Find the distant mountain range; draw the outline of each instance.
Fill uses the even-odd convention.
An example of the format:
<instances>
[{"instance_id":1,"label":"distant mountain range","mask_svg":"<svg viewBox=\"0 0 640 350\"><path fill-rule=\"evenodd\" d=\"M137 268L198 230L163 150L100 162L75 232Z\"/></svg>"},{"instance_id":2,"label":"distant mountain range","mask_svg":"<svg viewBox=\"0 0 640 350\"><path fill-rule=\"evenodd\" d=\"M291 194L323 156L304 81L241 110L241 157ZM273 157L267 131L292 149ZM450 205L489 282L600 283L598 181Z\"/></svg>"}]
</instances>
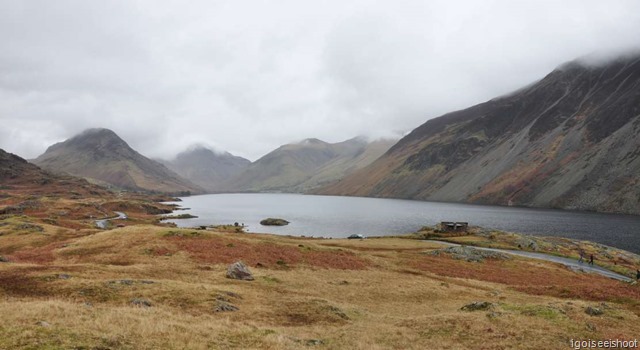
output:
<instances>
[{"instance_id":1,"label":"distant mountain range","mask_svg":"<svg viewBox=\"0 0 640 350\"><path fill-rule=\"evenodd\" d=\"M508 95L428 121L403 138L375 162L316 192L325 194L404 198L428 200L573 209L640 214L640 55L636 54L601 63L578 60L562 65L538 82Z\"/></svg>"},{"instance_id":2,"label":"distant mountain range","mask_svg":"<svg viewBox=\"0 0 640 350\"><path fill-rule=\"evenodd\" d=\"M179 154L173 159L169 161L161 161L166 166L180 175L208 191L209 192L215 192L224 191L223 183L229 180L247 168L252 163L244 158L233 155L227 152L217 152L202 146L198 146Z\"/></svg>"},{"instance_id":3,"label":"distant mountain range","mask_svg":"<svg viewBox=\"0 0 640 350\"><path fill-rule=\"evenodd\" d=\"M389 140L382 140L370 142L363 138L356 138L345 141L331 144L317 139L307 139L298 143L284 145L262 157L253 163L245 170L222 185L225 191L276 192L307 192L340 179L346 175L371 163L389 149L395 141Z\"/></svg>"},{"instance_id":4,"label":"distant mountain range","mask_svg":"<svg viewBox=\"0 0 640 350\"><path fill-rule=\"evenodd\" d=\"M94 183L112 186L123 189L138 191L157 192L177 194L201 193L205 190L183 178L163 165L144 156L132 149L128 144L112 131L107 129L89 129L65 141L50 146L45 153L32 161L37 165L52 172L68 174L83 177Z\"/></svg>"}]
</instances>

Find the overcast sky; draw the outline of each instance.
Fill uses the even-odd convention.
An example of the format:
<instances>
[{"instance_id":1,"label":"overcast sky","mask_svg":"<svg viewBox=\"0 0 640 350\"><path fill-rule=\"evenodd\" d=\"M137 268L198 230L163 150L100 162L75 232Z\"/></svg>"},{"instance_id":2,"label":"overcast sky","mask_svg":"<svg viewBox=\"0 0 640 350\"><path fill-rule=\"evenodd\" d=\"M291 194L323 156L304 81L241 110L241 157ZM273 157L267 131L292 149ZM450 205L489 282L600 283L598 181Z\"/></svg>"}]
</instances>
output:
<instances>
[{"instance_id":1,"label":"overcast sky","mask_svg":"<svg viewBox=\"0 0 640 350\"><path fill-rule=\"evenodd\" d=\"M0 0L0 147L29 159L38 156L49 146L92 126L112 129L145 156L166 158L198 142L254 160L280 145L312 137L335 143L358 135L381 137L409 131L431 118L493 98L541 78L561 63L590 53L625 50L640 42L640 1L370 1L127 1Z\"/></svg>"}]
</instances>

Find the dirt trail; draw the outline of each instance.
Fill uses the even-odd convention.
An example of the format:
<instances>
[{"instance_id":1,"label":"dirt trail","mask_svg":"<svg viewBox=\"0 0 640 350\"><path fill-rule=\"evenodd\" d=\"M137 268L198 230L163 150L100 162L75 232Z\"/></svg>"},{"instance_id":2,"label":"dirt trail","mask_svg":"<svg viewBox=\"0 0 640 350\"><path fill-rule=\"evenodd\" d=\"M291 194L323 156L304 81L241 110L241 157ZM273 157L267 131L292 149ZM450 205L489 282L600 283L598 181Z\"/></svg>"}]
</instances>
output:
<instances>
[{"instance_id":1,"label":"dirt trail","mask_svg":"<svg viewBox=\"0 0 640 350\"><path fill-rule=\"evenodd\" d=\"M562 264L574 270L592 273L596 273L610 278L626 282L632 282L633 279L598 266L594 265L590 265L586 262L581 263L573 259L541 253L504 249L488 248L473 246L469 246L476 249L488 251L500 252L513 255L536 259L548 261ZM423 240L427 242L439 243L448 246L462 246L459 244L435 240Z\"/></svg>"}]
</instances>

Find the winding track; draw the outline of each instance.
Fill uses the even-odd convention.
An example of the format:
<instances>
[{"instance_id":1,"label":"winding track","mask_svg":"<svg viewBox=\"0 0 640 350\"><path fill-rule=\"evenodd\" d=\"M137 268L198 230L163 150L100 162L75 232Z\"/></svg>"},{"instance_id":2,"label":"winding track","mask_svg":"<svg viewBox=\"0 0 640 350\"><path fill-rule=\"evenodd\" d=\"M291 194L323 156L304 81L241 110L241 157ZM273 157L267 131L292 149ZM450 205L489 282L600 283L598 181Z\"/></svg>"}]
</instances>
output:
<instances>
[{"instance_id":1,"label":"winding track","mask_svg":"<svg viewBox=\"0 0 640 350\"><path fill-rule=\"evenodd\" d=\"M591 273L595 273L614 279L626 282L632 282L633 279L606 269L599 266L591 265L587 263L581 263L576 260L568 258L555 256L547 254L541 253L523 251L504 249L488 248L473 246L468 246L470 247L481 250L504 253L512 255L548 261L562 264L574 270ZM453 243L436 240L425 240L423 241L442 244L446 246L460 246L462 245Z\"/></svg>"},{"instance_id":2,"label":"winding track","mask_svg":"<svg viewBox=\"0 0 640 350\"><path fill-rule=\"evenodd\" d=\"M107 222L110 220L123 220L128 218L126 214L122 212L116 211L113 212L118 215L110 218L109 218L98 220L95 221L97 227L101 229L106 229L107 227Z\"/></svg>"}]
</instances>

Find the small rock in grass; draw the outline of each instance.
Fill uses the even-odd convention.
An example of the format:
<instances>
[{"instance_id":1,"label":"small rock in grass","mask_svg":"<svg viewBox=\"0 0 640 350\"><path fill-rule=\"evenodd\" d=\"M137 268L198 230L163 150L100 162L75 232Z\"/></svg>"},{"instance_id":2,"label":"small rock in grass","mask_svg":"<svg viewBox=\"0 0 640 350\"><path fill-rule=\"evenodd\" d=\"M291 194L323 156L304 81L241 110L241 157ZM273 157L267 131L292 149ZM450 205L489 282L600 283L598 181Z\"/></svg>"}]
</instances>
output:
<instances>
[{"instance_id":1,"label":"small rock in grass","mask_svg":"<svg viewBox=\"0 0 640 350\"><path fill-rule=\"evenodd\" d=\"M51 326L51 324L45 321L39 321L35 324L37 325L45 328L50 328Z\"/></svg>"},{"instance_id":2,"label":"small rock in grass","mask_svg":"<svg viewBox=\"0 0 640 350\"><path fill-rule=\"evenodd\" d=\"M66 280L71 278L72 277L68 274L59 274L58 277L60 279Z\"/></svg>"},{"instance_id":3,"label":"small rock in grass","mask_svg":"<svg viewBox=\"0 0 640 350\"><path fill-rule=\"evenodd\" d=\"M218 300L217 304L214 309L214 312L232 312L237 311L240 309L238 307L227 302L220 300Z\"/></svg>"},{"instance_id":4,"label":"small rock in grass","mask_svg":"<svg viewBox=\"0 0 640 350\"><path fill-rule=\"evenodd\" d=\"M227 278L242 280L251 281L255 279L252 274L249 270L247 266L242 262L238 261L230 265L229 266L226 274Z\"/></svg>"},{"instance_id":5,"label":"small rock in grass","mask_svg":"<svg viewBox=\"0 0 640 350\"><path fill-rule=\"evenodd\" d=\"M305 341L305 345L308 346L314 346L323 345L325 342L323 340L319 339L309 339Z\"/></svg>"},{"instance_id":6,"label":"small rock in grass","mask_svg":"<svg viewBox=\"0 0 640 350\"><path fill-rule=\"evenodd\" d=\"M6 258L2 256L0 256L0 263L6 263L10 261Z\"/></svg>"},{"instance_id":7,"label":"small rock in grass","mask_svg":"<svg viewBox=\"0 0 640 350\"><path fill-rule=\"evenodd\" d=\"M143 307L147 308L152 306L152 304L148 299L142 298L135 298L131 300L131 304L135 306Z\"/></svg>"},{"instance_id":8,"label":"small rock in grass","mask_svg":"<svg viewBox=\"0 0 640 350\"><path fill-rule=\"evenodd\" d=\"M461 308L461 310L466 311L475 311L486 310L490 309L493 305L492 303L484 301L480 302L481 301L477 301L466 305Z\"/></svg>"},{"instance_id":9,"label":"small rock in grass","mask_svg":"<svg viewBox=\"0 0 640 350\"><path fill-rule=\"evenodd\" d=\"M588 306L585 310L585 313L592 316L599 316L605 313L600 308Z\"/></svg>"}]
</instances>

